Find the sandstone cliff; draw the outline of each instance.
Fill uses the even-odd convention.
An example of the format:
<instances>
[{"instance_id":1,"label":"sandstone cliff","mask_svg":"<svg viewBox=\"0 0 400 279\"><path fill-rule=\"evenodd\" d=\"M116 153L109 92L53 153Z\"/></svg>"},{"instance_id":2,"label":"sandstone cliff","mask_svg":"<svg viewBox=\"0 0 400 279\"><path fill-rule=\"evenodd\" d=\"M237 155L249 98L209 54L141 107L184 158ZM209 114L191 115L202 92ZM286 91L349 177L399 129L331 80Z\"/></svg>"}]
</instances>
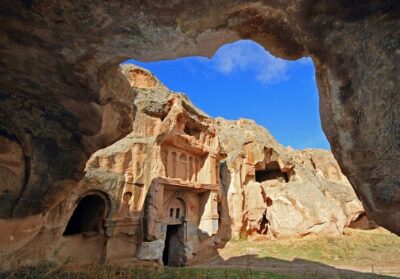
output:
<instances>
[{"instance_id":1,"label":"sandstone cliff","mask_svg":"<svg viewBox=\"0 0 400 279\"><path fill-rule=\"evenodd\" d=\"M399 140L400 102L398 69L400 64L400 2L395 0L377 1L333 1L329 0L267 1L152 1L85 1L43 0L39 1L1 1L0 36L0 129L1 137L9 141L23 154L17 163L24 166L22 175L11 179L10 184L19 190L1 184L2 202L1 218L22 218L48 212L49 207L55 206L64 189L70 189L83 177L85 164L90 155L130 133L135 110L129 84L118 69L118 64L129 58L151 61L194 55L210 56L223 44L241 39L252 39L280 58L293 59L308 56L313 59L320 98L320 111L323 128L341 168L351 182L370 217L391 231L400 234L400 192L398 171L400 148ZM9 170L17 156L10 162L1 160L0 165Z\"/></svg>"},{"instance_id":2,"label":"sandstone cliff","mask_svg":"<svg viewBox=\"0 0 400 279\"><path fill-rule=\"evenodd\" d=\"M216 119L216 125L221 144L221 151L228 156L221 166L221 182L226 198L226 203L231 221L231 231L233 236L260 234L268 234L273 238L300 237L311 233L322 234L341 234L344 228L357 218L363 211L361 204L330 152L323 150L312 150L296 151L290 148L284 148L263 128L248 120L229 121L221 119Z\"/></svg>"},{"instance_id":3,"label":"sandstone cliff","mask_svg":"<svg viewBox=\"0 0 400 279\"><path fill-rule=\"evenodd\" d=\"M249 120L228 121L221 118L213 119L194 106L185 95L170 91L145 69L126 64L121 66L121 71L127 78L131 87L130 95L137 111L130 134L111 145L94 153L87 162L84 176L77 185L73 183L49 205L47 212L18 220L2 220L3 235L0 239L2 263L5 268L19 263L28 264L47 259L84 263L97 261L126 259L155 260L171 265L183 265L203 249L222 244L221 240L263 234L273 238L297 238L308 234L329 235L341 235L344 229L364 211L350 184L343 174L330 152L322 150L309 150L299 151L281 146L266 129ZM11 144L6 141L11 159L21 160L21 152ZM20 168L9 168L10 173L19 174ZM9 175L10 183L19 183L13 175Z\"/></svg>"}]
</instances>

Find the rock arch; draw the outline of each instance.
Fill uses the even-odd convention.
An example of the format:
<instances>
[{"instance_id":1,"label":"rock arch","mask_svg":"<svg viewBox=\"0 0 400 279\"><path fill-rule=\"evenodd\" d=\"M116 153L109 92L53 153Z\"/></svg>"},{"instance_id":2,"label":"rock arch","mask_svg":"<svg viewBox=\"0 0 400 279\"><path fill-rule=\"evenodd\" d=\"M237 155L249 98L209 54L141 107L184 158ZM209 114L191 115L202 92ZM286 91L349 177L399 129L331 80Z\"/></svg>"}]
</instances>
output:
<instances>
[{"instance_id":1,"label":"rock arch","mask_svg":"<svg viewBox=\"0 0 400 279\"><path fill-rule=\"evenodd\" d=\"M96 191L91 191L82 196L77 202L77 205L72 214L68 222L63 235L65 236L84 233L99 233L104 232L104 220L107 216L110 211L110 206L109 201L107 197L104 193Z\"/></svg>"},{"instance_id":2,"label":"rock arch","mask_svg":"<svg viewBox=\"0 0 400 279\"><path fill-rule=\"evenodd\" d=\"M400 2L395 0L381 1L342 1L316 0L286 1L177 1L166 2L142 1L102 3L71 1L66 4L62 1L25 1L1 3L0 36L4 38L0 48L0 134L18 134L30 173L29 179L25 181L12 212L3 214L2 218L23 217L49 210L65 193L56 189L69 189L65 185L82 177L85 162L91 153L117 140L131 131L135 110L129 84L118 70L118 64L125 59L156 60L191 55L210 56L222 44L243 38L255 40L275 55L288 60L310 55L315 63L320 99L320 110L323 127L336 158L358 194L371 218L381 225L400 235L400 185L398 171L400 148L400 102L398 69L400 62Z\"/></svg>"}]
</instances>

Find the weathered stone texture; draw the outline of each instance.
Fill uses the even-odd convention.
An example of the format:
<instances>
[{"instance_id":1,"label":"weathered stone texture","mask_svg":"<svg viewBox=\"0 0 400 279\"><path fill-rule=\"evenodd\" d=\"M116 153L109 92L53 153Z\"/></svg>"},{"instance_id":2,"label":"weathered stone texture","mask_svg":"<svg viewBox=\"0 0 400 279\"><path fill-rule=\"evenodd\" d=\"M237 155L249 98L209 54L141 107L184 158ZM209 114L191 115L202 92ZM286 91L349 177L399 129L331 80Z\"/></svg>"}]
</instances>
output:
<instances>
[{"instance_id":1,"label":"weathered stone texture","mask_svg":"<svg viewBox=\"0 0 400 279\"><path fill-rule=\"evenodd\" d=\"M40 1L0 1L0 141L14 161L0 161L0 178L7 177L7 186L2 185L0 218L28 218L40 214L57 219L54 209L63 212L67 193L80 193L86 161L94 152L113 143L134 131L141 137L153 134L157 121L161 133L169 134L168 128L175 125L163 125L159 117L171 108L168 102L157 103L153 97L143 101L156 103L140 121L134 121L136 116L135 92L118 68L119 63L128 58L150 61L192 55L211 56L219 46L242 38L255 40L278 57L289 59L310 56L314 62L320 98L320 110L323 128L332 147L332 152L360 198L370 218L395 233L400 234L400 187L398 171L399 160L400 118L399 70L400 58L400 2L395 0L379 1L334 1L328 0L272 1L172 1L168 2L142 1L122 2L118 1L98 2L44 0ZM234 173L229 173L230 195L240 205L239 184L241 175L236 168ZM154 87L154 82L141 73L134 82L144 88ZM239 218L240 212L232 209L234 219ZM18 169L10 165L18 161Z\"/></svg>"},{"instance_id":2,"label":"weathered stone texture","mask_svg":"<svg viewBox=\"0 0 400 279\"><path fill-rule=\"evenodd\" d=\"M322 150L311 150L297 151L290 148L284 148L263 128L248 120L229 121L217 118L216 125L221 144L221 152L227 154L226 165L230 176L221 176L221 185L226 188L225 192L229 214L232 218L231 227L232 236L260 234L267 234L275 238L298 237L314 233L319 234L341 235L345 227L357 218L364 211L362 206L346 177L342 174L340 169L330 152Z\"/></svg>"},{"instance_id":3,"label":"weathered stone texture","mask_svg":"<svg viewBox=\"0 0 400 279\"><path fill-rule=\"evenodd\" d=\"M122 65L121 70L127 77L131 85L131 96L137 109L132 132L111 145L94 153L87 162L84 176L77 185L73 180L64 188L65 196L61 196L49 210L41 214L19 219L2 220L4 235L0 240L3 267L10 268L18 258L19 264L31 264L46 259L82 263L127 259L152 260L178 266L184 265L201 251L223 245L222 241L234 237L266 234L273 238L301 237L311 233L323 235L332 234L340 235L344 229L364 211L351 186L328 151L316 150L297 151L283 147L263 128L248 120L228 121L220 118L212 119L193 105L187 97L170 91L155 78L150 72L132 65ZM22 153L12 141L7 141L6 152L16 161L21 160ZM17 174L20 170L9 162L6 169Z\"/></svg>"},{"instance_id":4,"label":"weathered stone texture","mask_svg":"<svg viewBox=\"0 0 400 279\"><path fill-rule=\"evenodd\" d=\"M143 242L140 246L138 250L137 257L140 260L151 260L159 262L160 264L162 263L162 259L164 246L165 245L163 240L154 240L156 241L148 242Z\"/></svg>"}]
</instances>

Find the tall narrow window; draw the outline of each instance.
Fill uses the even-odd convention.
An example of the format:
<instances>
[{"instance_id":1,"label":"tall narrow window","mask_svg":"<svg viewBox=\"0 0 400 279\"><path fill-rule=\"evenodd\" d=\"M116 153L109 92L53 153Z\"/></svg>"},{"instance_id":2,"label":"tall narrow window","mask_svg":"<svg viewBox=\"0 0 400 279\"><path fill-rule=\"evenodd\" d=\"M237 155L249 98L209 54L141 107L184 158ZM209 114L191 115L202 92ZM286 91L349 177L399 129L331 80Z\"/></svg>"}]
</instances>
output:
<instances>
[{"instance_id":1,"label":"tall narrow window","mask_svg":"<svg viewBox=\"0 0 400 279\"><path fill-rule=\"evenodd\" d=\"M173 218L173 208L171 208L169 214L170 218Z\"/></svg>"},{"instance_id":2,"label":"tall narrow window","mask_svg":"<svg viewBox=\"0 0 400 279\"><path fill-rule=\"evenodd\" d=\"M177 208L176 211L176 218L177 220L180 216L180 208Z\"/></svg>"}]
</instances>

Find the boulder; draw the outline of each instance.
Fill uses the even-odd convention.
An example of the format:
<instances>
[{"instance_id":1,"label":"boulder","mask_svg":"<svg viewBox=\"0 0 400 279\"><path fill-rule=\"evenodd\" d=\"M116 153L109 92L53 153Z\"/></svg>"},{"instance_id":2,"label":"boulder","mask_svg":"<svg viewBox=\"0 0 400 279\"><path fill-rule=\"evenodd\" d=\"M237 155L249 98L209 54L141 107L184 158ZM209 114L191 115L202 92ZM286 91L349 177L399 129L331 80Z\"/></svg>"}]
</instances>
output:
<instances>
[{"instance_id":1,"label":"boulder","mask_svg":"<svg viewBox=\"0 0 400 279\"><path fill-rule=\"evenodd\" d=\"M136 257L140 260L152 261L156 261L161 264L162 264L163 251L165 243L162 240L158 239L158 240L147 242L142 242L140 246L139 247Z\"/></svg>"}]
</instances>

